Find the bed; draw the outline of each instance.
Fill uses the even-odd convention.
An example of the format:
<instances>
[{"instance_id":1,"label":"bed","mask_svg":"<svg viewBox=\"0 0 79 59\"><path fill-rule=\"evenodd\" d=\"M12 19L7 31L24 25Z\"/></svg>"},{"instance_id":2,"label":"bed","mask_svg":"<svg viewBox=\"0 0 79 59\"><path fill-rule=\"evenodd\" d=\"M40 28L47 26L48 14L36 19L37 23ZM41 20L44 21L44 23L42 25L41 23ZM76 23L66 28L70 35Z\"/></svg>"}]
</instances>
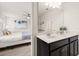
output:
<instances>
[{"instance_id":1,"label":"bed","mask_svg":"<svg viewBox=\"0 0 79 59\"><path fill-rule=\"evenodd\" d=\"M0 48L10 46L20 44L31 42L31 34L27 32L16 32L18 33L13 33L9 35L6 35L0 36Z\"/></svg>"}]
</instances>

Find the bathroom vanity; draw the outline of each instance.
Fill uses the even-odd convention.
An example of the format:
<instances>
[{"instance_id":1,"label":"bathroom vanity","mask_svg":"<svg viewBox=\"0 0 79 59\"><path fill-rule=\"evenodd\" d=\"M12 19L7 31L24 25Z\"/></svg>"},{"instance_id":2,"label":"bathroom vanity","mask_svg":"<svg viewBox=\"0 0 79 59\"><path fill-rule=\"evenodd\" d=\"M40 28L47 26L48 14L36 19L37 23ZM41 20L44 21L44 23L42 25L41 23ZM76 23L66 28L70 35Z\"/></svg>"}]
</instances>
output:
<instances>
[{"instance_id":1,"label":"bathroom vanity","mask_svg":"<svg viewBox=\"0 0 79 59\"><path fill-rule=\"evenodd\" d=\"M37 55L40 56L74 56L78 55L78 35L75 33L69 33L65 34L61 34L63 35L58 34L50 37L51 36L47 36L46 34L41 34L37 35Z\"/></svg>"}]
</instances>

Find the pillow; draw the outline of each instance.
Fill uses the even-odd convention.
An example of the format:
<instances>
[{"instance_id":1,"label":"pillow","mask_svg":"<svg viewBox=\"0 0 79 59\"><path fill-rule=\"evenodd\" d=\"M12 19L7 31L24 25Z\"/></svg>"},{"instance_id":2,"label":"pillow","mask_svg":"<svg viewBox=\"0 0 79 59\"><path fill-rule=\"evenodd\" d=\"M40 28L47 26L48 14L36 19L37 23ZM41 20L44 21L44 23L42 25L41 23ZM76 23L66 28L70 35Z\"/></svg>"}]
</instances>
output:
<instances>
[{"instance_id":1,"label":"pillow","mask_svg":"<svg viewBox=\"0 0 79 59\"><path fill-rule=\"evenodd\" d=\"M3 36L3 32L1 30L0 33L0 37Z\"/></svg>"},{"instance_id":2,"label":"pillow","mask_svg":"<svg viewBox=\"0 0 79 59\"><path fill-rule=\"evenodd\" d=\"M3 33L3 35L7 35L11 34L11 32L7 30L4 30Z\"/></svg>"}]
</instances>

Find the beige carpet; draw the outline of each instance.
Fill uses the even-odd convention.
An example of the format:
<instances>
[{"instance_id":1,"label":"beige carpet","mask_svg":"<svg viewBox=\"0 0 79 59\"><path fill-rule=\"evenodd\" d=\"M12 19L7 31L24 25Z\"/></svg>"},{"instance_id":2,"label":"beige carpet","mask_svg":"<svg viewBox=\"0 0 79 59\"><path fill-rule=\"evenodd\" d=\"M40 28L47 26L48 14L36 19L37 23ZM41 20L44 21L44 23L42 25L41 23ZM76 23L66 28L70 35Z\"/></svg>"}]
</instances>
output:
<instances>
[{"instance_id":1,"label":"beige carpet","mask_svg":"<svg viewBox=\"0 0 79 59\"><path fill-rule=\"evenodd\" d=\"M26 45L24 46L18 47L13 49L3 50L5 51L0 51L0 56L31 56L31 45L26 46L28 45Z\"/></svg>"}]
</instances>

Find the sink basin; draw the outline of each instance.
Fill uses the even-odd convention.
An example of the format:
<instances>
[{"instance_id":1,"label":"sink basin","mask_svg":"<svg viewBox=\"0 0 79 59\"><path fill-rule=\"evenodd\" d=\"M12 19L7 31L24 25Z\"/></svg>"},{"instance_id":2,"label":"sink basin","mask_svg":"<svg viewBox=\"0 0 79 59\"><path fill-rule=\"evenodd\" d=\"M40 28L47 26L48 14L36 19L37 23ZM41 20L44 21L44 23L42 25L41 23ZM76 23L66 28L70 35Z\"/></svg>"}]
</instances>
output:
<instances>
[{"instance_id":1,"label":"sink basin","mask_svg":"<svg viewBox=\"0 0 79 59\"><path fill-rule=\"evenodd\" d=\"M63 33L59 32L54 32L56 33L47 33L46 36L48 36L50 38L62 37L68 35L68 33L66 32Z\"/></svg>"},{"instance_id":2,"label":"sink basin","mask_svg":"<svg viewBox=\"0 0 79 59\"><path fill-rule=\"evenodd\" d=\"M53 38L58 36L58 34L53 33L55 34L52 33L50 34L46 34L49 38Z\"/></svg>"}]
</instances>

